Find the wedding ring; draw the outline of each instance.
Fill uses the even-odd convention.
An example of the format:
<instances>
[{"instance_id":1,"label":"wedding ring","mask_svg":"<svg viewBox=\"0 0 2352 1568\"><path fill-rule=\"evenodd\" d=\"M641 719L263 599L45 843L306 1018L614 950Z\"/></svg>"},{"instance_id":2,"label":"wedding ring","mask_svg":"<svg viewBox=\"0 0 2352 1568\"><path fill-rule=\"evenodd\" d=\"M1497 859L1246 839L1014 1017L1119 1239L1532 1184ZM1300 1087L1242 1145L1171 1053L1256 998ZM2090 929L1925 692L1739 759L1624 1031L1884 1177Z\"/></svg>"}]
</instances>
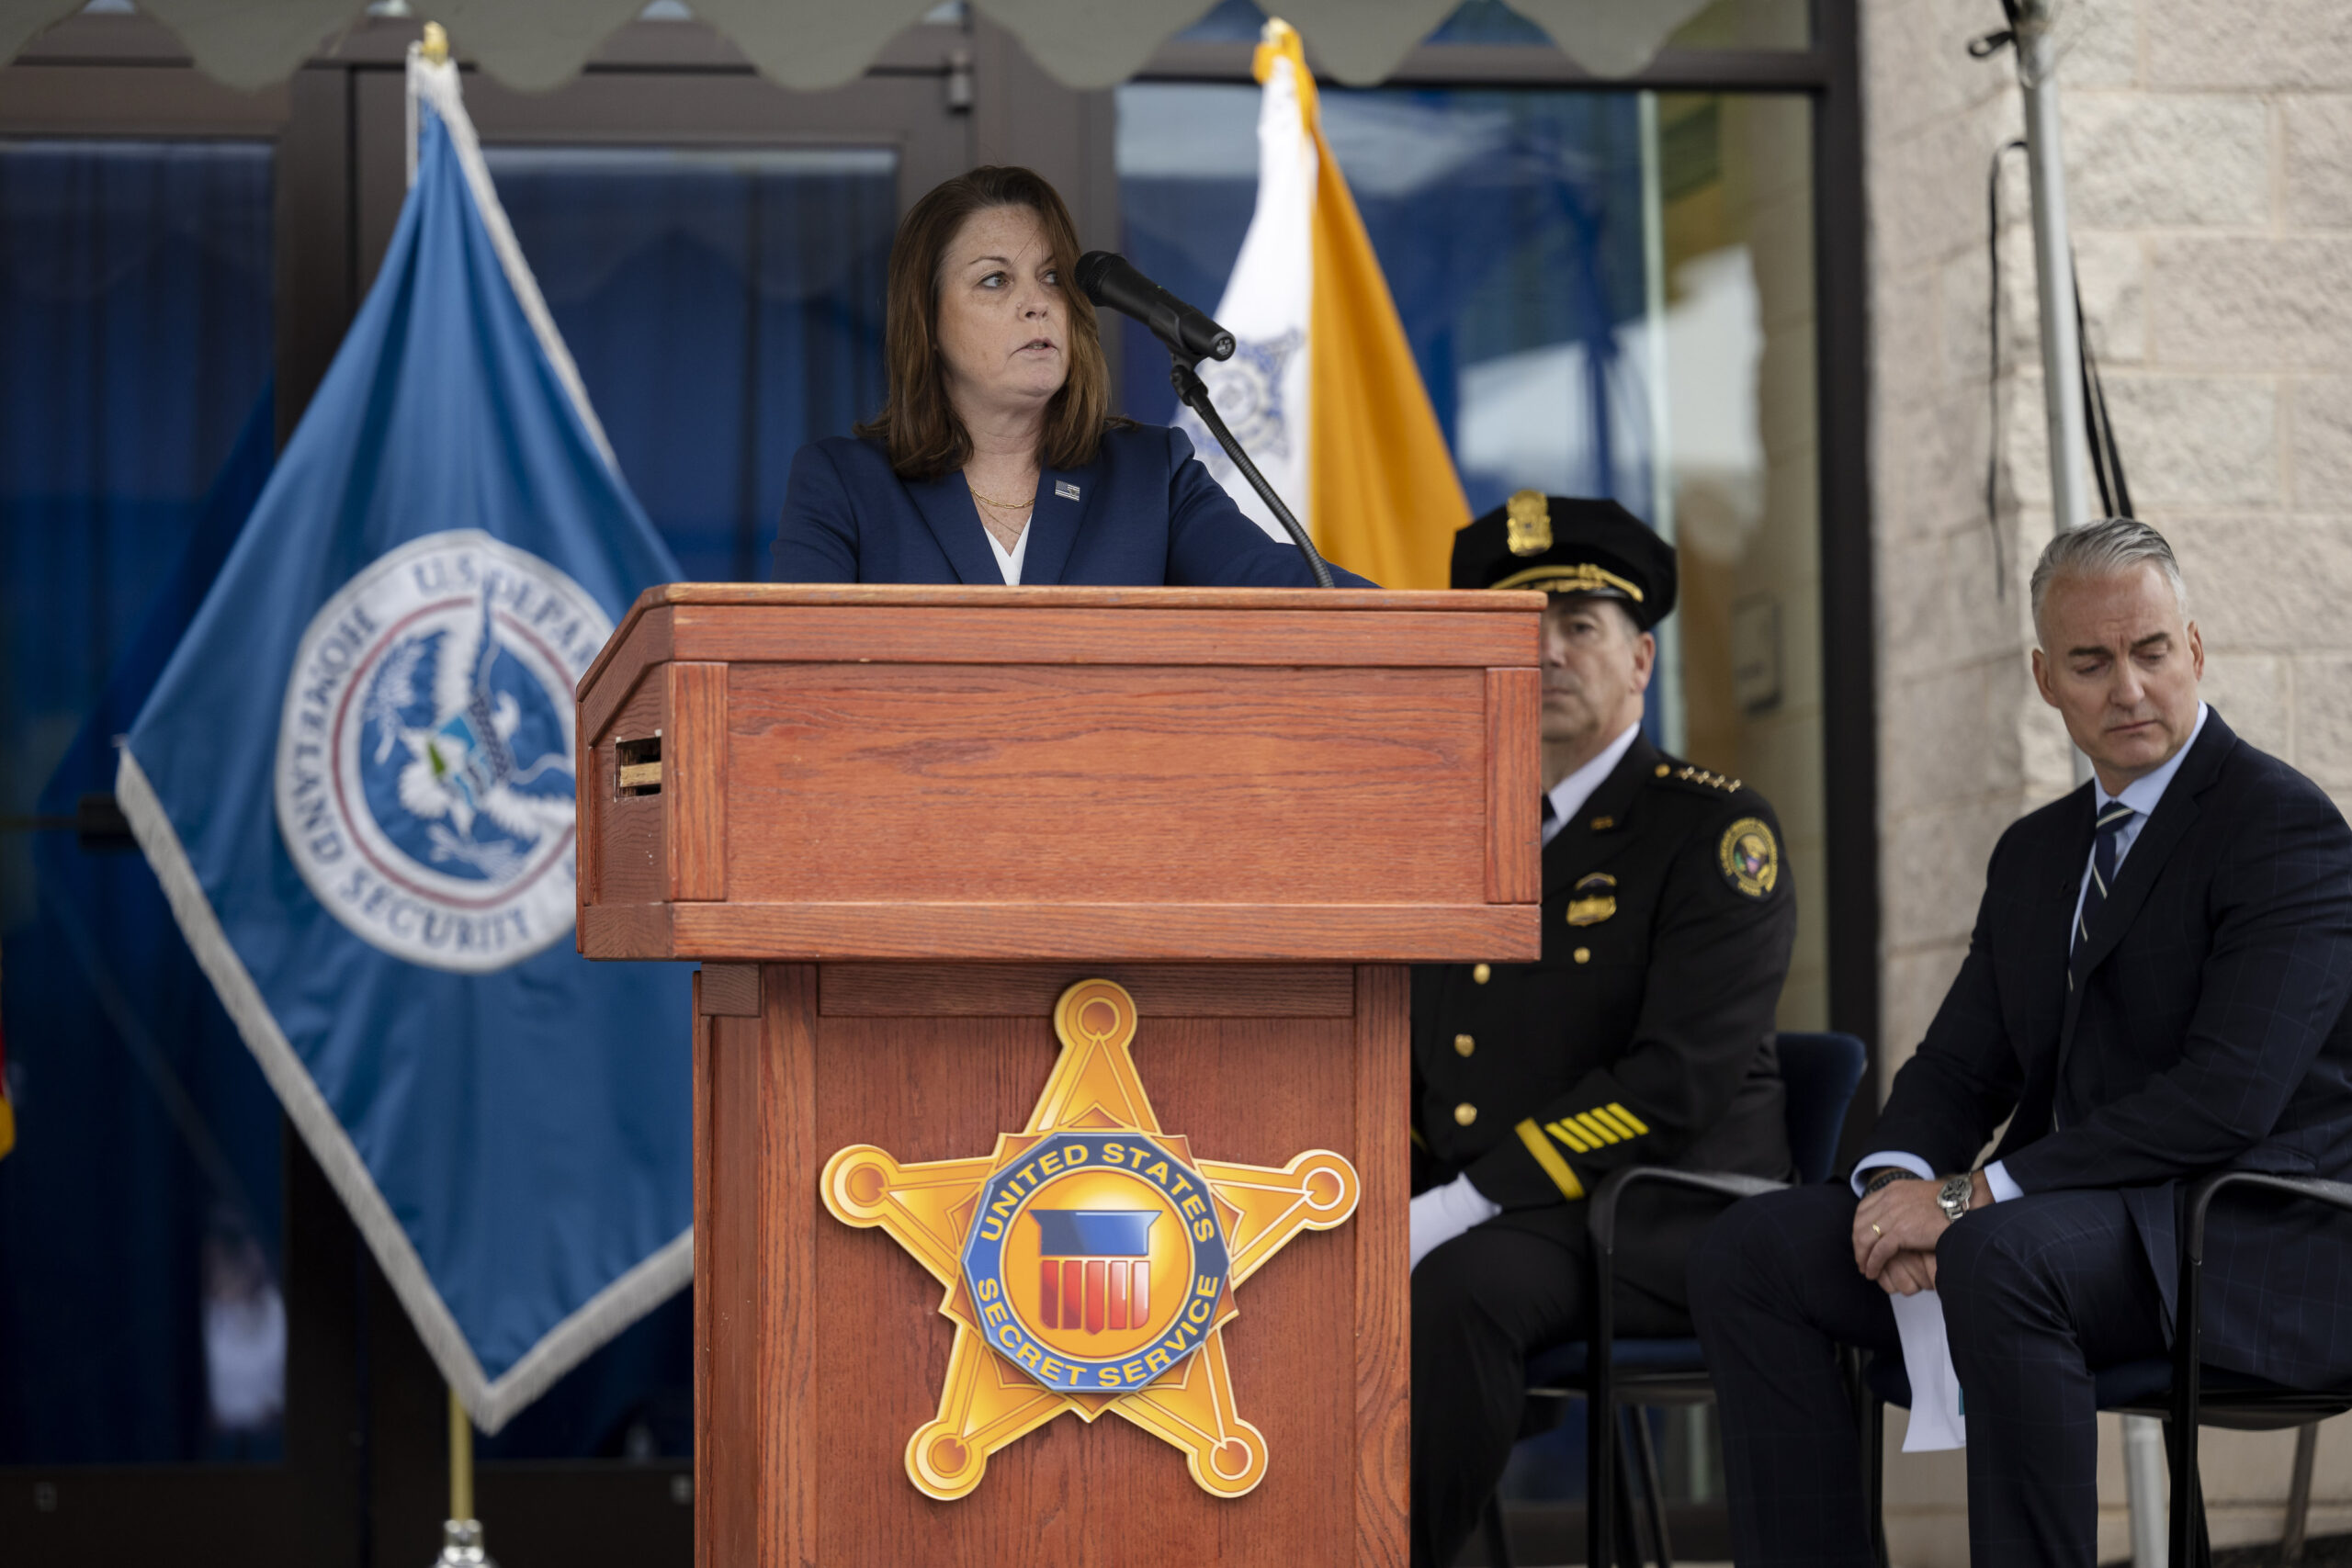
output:
<instances>
[{"instance_id":1,"label":"wedding ring","mask_svg":"<svg viewBox=\"0 0 2352 1568\"><path fill-rule=\"evenodd\" d=\"M1883 1236L1883 1232L1881 1228L1877 1224L1874 1223L1871 1225L1874 1235Z\"/></svg>"}]
</instances>

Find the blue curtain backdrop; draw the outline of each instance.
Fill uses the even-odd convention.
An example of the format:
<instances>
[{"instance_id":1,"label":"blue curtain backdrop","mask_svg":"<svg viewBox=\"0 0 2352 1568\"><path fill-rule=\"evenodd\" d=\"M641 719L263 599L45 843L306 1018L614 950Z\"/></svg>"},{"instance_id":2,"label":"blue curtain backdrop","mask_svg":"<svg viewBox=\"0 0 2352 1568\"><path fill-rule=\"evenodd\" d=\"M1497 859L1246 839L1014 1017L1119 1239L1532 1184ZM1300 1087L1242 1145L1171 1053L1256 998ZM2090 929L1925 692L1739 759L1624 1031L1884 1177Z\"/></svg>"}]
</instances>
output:
<instances>
[{"instance_id":1,"label":"blue curtain backdrop","mask_svg":"<svg viewBox=\"0 0 2352 1568\"><path fill-rule=\"evenodd\" d=\"M1645 315L1645 282L1637 107L1633 94L1325 88L1320 95L1326 135L1349 180L1444 434L1455 456L1475 516L1527 483L1572 483L1577 494L1614 494L1640 515L1648 508L1649 434L1625 410L1642 407L1643 370L1620 345ZM1178 295L1212 310L1222 294L1255 206L1257 87L1139 84L1121 88L1118 153L1125 246L1138 265ZM1559 367L1577 380L1554 400L1560 458L1536 473L1485 463L1464 394L1475 369L1519 361L1547 349L1568 349ZM1141 327L1125 326L1122 396L1135 416L1162 422L1173 413L1165 354Z\"/></svg>"},{"instance_id":2,"label":"blue curtain backdrop","mask_svg":"<svg viewBox=\"0 0 2352 1568\"><path fill-rule=\"evenodd\" d=\"M631 487L692 580L750 580L763 576L792 457L805 441L839 434L878 410L883 400L882 310L888 255L898 215L897 153L890 148L704 152L685 150L490 148L486 153L500 196Z\"/></svg>"},{"instance_id":3,"label":"blue curtain backdrop","mask_svg":"<svg viewBox=\"0 0 2352 1568\"><path fill-rule=\"evenodd\" d=\"M20 1142L0 1167L0 1464L269 1459L278 1444L266 1397L279 1243L278 1113L274 1098L179 937L151 872L127 842L112 849L42 823L72 818L79 795L111 791L113 735L125 728L267 473L272 453L272 154L266 145L47 141L0 144L0 991ZM208 1378L207 1309L226 1398L219 1410Z\"/></svg>"},{"instance_id":4,"label":"blue curtain backdrop","mask_svg":"<svg viewBox=\"0 0 2352 1568\"><path fill-rule=\"evenodd\" d=\"M808 440L847 432L881 406L883 307L888 252L898 216L897 154L892 149L713 151L660 149L490 147L485 153L506 212L632 489L693 581L763 578L793 455ZM692 1452L691 1303L683 1293L597 1353L479 1450L485 1459L677 1456Z\"/></svg>"}]
</instances>

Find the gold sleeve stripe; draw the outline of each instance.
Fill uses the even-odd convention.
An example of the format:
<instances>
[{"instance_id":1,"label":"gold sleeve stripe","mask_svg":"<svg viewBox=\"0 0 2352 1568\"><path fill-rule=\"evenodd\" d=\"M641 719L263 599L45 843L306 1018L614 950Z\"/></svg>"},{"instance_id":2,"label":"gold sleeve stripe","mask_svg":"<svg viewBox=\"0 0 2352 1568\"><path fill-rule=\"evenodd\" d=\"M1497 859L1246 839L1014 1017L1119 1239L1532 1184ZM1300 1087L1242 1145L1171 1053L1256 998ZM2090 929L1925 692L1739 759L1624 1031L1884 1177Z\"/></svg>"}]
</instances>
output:
<instances>
[{"instance_id":1,"label":"gold sleeve stripe","mask_svg":"<svg viewBox=\"0 0 2352 1568\"><path fill-rule=\"evenodd\" d=\"M1425 1149L1429 1146L1426 1140L1419 1128L1416 1126L1409 1128L1410 1142L1414 1145Z\"/></svg>"},{"instance_id":2,"label":"gold sleeve stripe","mask_svg":"<svg viewBox=\"0 0 2352 1568\"><path fill-rule=\"evenodd\" d=\"M1596 1108L1593 1114L1620 1130L1623 1135L1629 1138L1640 1135L1627 1116L1615 1107Z\"/></svg>"},{"instance_id":3,"label":"gold sleeve stripe","mask_svg":"<svg viewBox=\"0 0 2352 1568\"><path fill-rule=\"evenodd\" d=\"M1600 1146L1572 1124L1566 1122L1556 1121L1547 1124L1547 1130L1555 1137L1577 1152L1589 1152Z\"/></svg>"},{"instance_id":4,"label":"gold sleeve stripe","mask_svg":"<svg viewBox=\"0 0 2352 1568\"><path fill-rule=\"evenodd\" d=\"M1611 1145L1623 1140L1625 1135L1589 1111L1578 1113L1571 1120L1601 1145Z\"/></svg>"},{"instance_id":5,"label":"gold sleeve stripe","mask_svg":"<svg viewBox=\"0 0 2352 1568\"><path fill-rule=\"evenodd\" d=\"M1585 1190L1570 1167L1552 1146L1535 1122L1531 1119L1517 1123L1515 1130L1532 1156L1567 1200L1581 1200L1585 1195Z\"/></svg>"},{"instance_id":6,"label":"gold sleeve stripe","mask_svg":"<svg viewBox=\"0 0 2352 1568\"><path fill-rule=\"evenodd\" d=\"M1611 1102L1607 1109L1630 1125L1636 1134L1646 1134L1649 1131L1648 1127L1619 1102Z\"/></svg>"}]
</instances>

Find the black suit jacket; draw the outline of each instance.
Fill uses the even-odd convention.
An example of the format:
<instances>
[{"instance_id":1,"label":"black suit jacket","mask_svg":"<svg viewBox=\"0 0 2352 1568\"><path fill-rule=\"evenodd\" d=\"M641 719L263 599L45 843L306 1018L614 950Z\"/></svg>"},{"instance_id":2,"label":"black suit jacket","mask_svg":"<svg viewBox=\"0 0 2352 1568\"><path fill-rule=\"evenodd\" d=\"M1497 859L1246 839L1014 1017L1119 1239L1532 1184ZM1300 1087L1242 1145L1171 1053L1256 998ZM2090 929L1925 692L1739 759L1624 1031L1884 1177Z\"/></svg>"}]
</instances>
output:
<instances>
[{"instance_id":1,"label":"black suit jacket","mask_svg":"<svg viewBox=\"0 0 2352 1568\"><path fill-rule=\"evenodd\" d=\"M1940 1170L1967 1170L2004 1117L2012 1117L1996 1155L2026 1195L2064 1189L2120 1188L2170 1311L2176 1272L2175 1207L2181 1180L2220 1168L2352 1178L2352 830L2325 795L2290 766L2240 740L2214 711L2124 860L2112 894L2093 920L2069 983L2068 934L2093 836L2094 796L2089 784L2011 825L1995 850L1967 957L1917 1054L1897 1076L1871 1146L1914 1152ZM2352 1370L2352 1228L2294 1208L2228 1212L2208 1235L2204 1359L2222 1366L2308 1387Z\"/></svg>"},{"instance_id":2,"label":"black suit jacket","mask_svg":"<svg viewBox=\"0 0 2352 1568\"><path fill-rule=\"evenodd\" d=\"M1625 756L1543 852L1542 960L1532 964L1426 965L1414 970L1412 992L1417 1177L1425 1187L1464 1173L1516 1224L1579 1243L1586 1221L1580 1199L1612 1170L1632 1163L1729 1169L1779 1179L1790 1173L1783 1092L1772 1043L1774 1012L1792 950L1796 907L1770 805L1755 790L1668 757L1637 736ZM1722 1203L1653 1190L1642 1198L1620 1257L1632 1276L1654 1260L1657 1292L1679 1302L1686 1241ZM1772 849L1768 886L1734 852Z\"/></svg>"}]
</instances>

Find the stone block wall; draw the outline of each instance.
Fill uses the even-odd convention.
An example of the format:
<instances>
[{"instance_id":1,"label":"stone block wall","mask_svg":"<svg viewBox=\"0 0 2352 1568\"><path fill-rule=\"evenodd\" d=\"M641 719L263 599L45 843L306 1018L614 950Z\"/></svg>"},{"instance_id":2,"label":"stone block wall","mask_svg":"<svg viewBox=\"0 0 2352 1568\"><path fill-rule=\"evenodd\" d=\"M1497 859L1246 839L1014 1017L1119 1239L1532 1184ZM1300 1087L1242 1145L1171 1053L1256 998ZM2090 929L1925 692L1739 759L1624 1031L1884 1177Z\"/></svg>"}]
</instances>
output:
<instances>
[{"instance_id":1,"label":"stone block wall","mask_svg":"<svg viewBox=\"0 0 2352 1568\"><path fill-rule=\"evenodd\" d=\"M2089 339L2102 367L2136 510L2175 542L2210 656L2205 694L2244 737L2290 760L2352 807L2352 10L2334 0L2215 5L2210 0L2059 0L2060 84L2074 239ZM1966 42L2003 24L1995 0L1863 0L1862 19L1871 274L1873 502L1877 584L1883 1065L1890 1074L1912 1051L1962 959L1987 856L2006 823L2073 786L2069 747L2030 685L2025 577L2052 527L2024 155L2003 160L1998 377L1988 335L1987 176L1996 148L2023 133L2013 56L1972 61ZM2212 1434L2207 1472L2218 1542L2276 1539L2288 1438ZM1966 1561L1958 1461L1895 1459L1889 1471L1898 1560L1917 1564ZM2323 1448L2319 1524L2344 1529L2352 1481L2326 1461L2344 1438L2331 1429ZM2125 1555L2120 1470L2109 1431L2102 1556ZM1986 462L1996 450L1995 515L1986 515Z\"/></svg>"}]
</instances>

